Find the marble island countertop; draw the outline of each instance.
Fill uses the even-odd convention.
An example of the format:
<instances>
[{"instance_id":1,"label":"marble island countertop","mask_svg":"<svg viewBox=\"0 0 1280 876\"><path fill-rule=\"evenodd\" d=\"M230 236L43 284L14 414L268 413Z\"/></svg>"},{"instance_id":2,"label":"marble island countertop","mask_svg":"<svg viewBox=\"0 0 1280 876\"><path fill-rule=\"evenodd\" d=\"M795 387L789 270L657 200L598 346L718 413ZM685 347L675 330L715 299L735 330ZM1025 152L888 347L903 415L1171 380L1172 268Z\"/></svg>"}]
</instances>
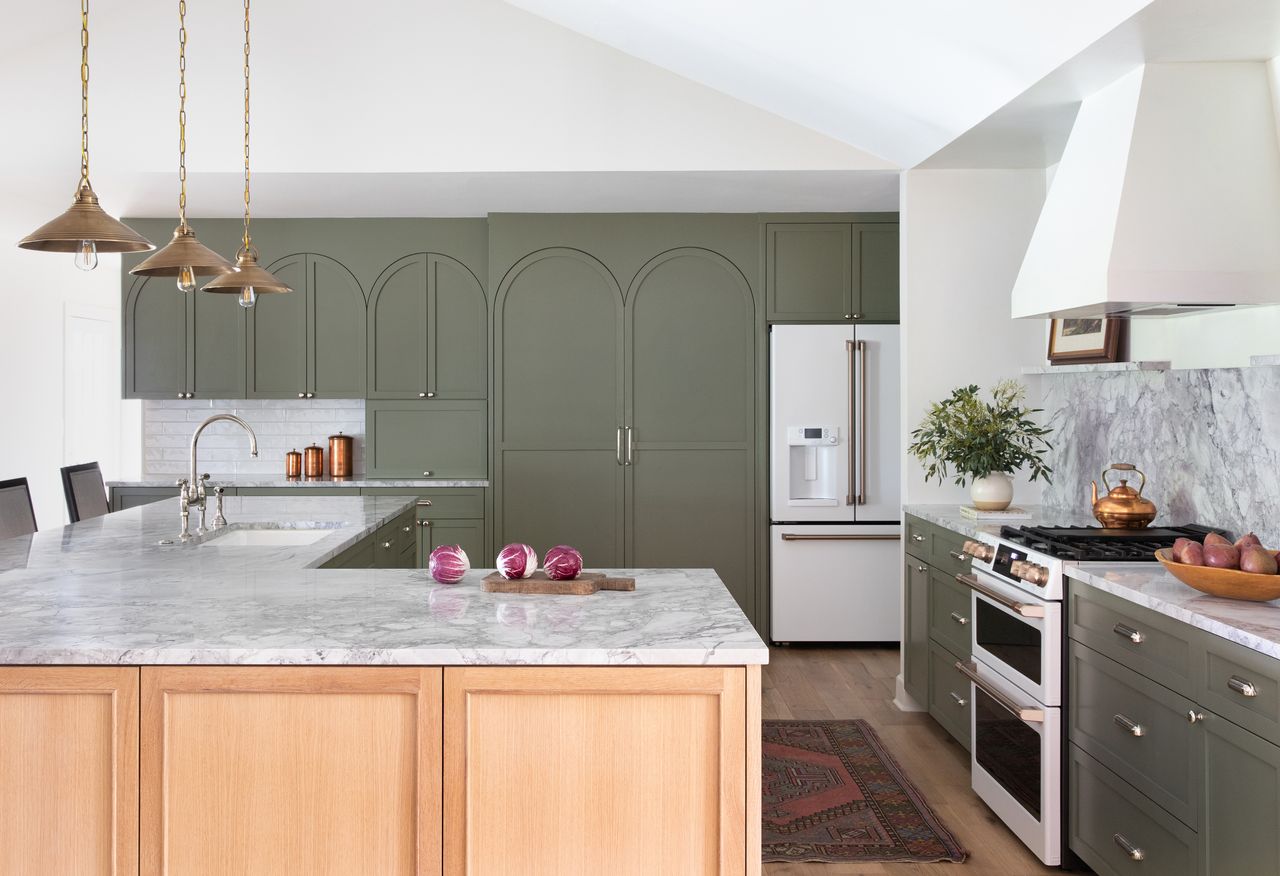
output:
<instances>
[{"instance_id":1,"label":"marble island countertop","mask_svg":"<svg viewBox=\"0 0 1280 876\"><path fill-rule=\"evenodd\" d=\"M335 479L330 477L308 478L293 478L257 475L253 476L233 476L210 478L208 485L241 488L295 488L299 489L344 487L349 488L407 488L416 489L439 488L482 488L490 486L488 480L482 479L371 479L363 476ZM176 488L175 478L151 478L142 480L106 482L108 487L137 488Z\"/></svg>"},{"instance_id":2,"label":"marble island countertop","mask_svg":"<svg viewBox=\"0 0 1280 876\"><path fill-rule=\"evenodd\" d=\"M487 594L480 585L486 570L473 570L457 585L440 585L419 569L317 569L413 505L412 496L299 497L235 497L226 499L226 515L235 528L323 529L327 533L312 544L263 547L220 545L216 536L194 544L160 545L178 533L177 499L162 501L64 527L0 542L0 664L273 664L446 665L469 664L624 665L738 665L767 663L768 650L713 570L681 569L605 570L637 578L635 593L604 592L587 597Z\"/></svg>"}]
</instances>

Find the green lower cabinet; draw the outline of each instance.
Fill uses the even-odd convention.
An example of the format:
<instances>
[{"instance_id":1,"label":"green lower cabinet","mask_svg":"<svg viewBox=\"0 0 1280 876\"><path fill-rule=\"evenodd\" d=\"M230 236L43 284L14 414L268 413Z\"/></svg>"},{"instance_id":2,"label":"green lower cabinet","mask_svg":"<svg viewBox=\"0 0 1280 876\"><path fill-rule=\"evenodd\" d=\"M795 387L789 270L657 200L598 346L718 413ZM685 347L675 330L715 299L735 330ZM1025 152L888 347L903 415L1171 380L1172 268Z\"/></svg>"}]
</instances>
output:
<instances>
[{"instance_id":1,"label":"green lower cabinet","mask_svg":"<svg viewBox=\"0 0 1280 876\"><path fill-rule=\"evenodd\" d=\"M1204 876L1229 876L1280 873L1280 748L1210 712L1206 712L1203 722L1204 733L1205 797L1201 833L1205 857Z\"/></svg>"},{"instance_id":2,"label":"green lower cabinet","mask_svg":"<svg viewBox=\"0 0 1280 876\"><path fill-rule=\"evenodd\" d=\"M969 680L955 668L955 664L960 658L935 642L929 644L930 667L928 708L930 715L952 735L966 750L970 750L972 727L971 686Z\"/></svg>"},{"instance_id":3,"label":"green lower cabinet","mask_svg":"<svg viewBox=\"0 0 1280 876\"><path fill-rule=\"evenodd\" d=\"M903 682L906 693L922 706L927 706L929 699L929 609L930 568L918 559L907 554L904 573L905 601L905 639L902 644L903 654Z\"/></svg>"},{"instance_id":4,"label":"green lower cabinet","mask_svg":"<svg viewBox=\"0 0 1280 876\"><path fill-rule=\"evenodd\" d=\"M412 568L416 566L417 549L416 522L414 511L412 509L380 527L374 535L374 568Z\"/></svg>"},{"instance_id":5,"label":"green lower cabinet","mask_svg":"<svg viewBox=\"0 0 1280 876\"><path fill-rule=\"evenodd\" d=\"M464 550L473 568L487 568L493 564L485 549L485 527L483 519L438 519L431 516L430 509L420 509L417 524L418 533L415 565L427 569L429 556L434 549L442 545L459 545Z\"/></svg>"},{"instance_id":6,"label":"green lower cabinet","mask_svg":"<svg viewBox=\"0 0 1280 876\"><path fill-rule=\"evenodd\" d=\"M366 406L366 425L368 436L366 446L367 475L371 478L423 478L482 479L487 477L488 459L487 426L487 404L482 401L369 401Z\"/></svg>"},{"instance_id":7,"label":"green lower cabinet","mask_svg":"<svg viewBox=\"0 0 1280 876\"><path fill-rule=\"evenodd\" d=\"M1163 876L1195 876L1199 875L1200 838L1195 831L1169 814L1075 745L1070 745L1068 762L1069 800L1068 826L1070 848L1100 876L1125 876L1143 874ZM1275 868L1257 869L1245 867L1240 869L1210 870L1220 876L1245 876L1276 872ZM1271 841L1276 837L1273 824Z\"/></svg>"},{"instance_id":8,"label":"green lower cabinet","mask_svg":"<svg viewBox=\"0 0 1280 876\"><path fill-rule=\"evenodd\" d=\"M375 564L375 539L371 536L362 540L355 545L342 552L338 556L323 564L321 568L373 568Z\"/></svg>"},{"instance_id":9,"label":"green lower cabinet","mask_svg":"<svg viewBox=\"0 0 1280 876\"><path fill-rule=\"evenodd\" d=\"M172 498L177 498L178 493L176 485L171 488L137 487L111 487L109 498L110 511L115 512Z\"/></svg>"}]
</instances>

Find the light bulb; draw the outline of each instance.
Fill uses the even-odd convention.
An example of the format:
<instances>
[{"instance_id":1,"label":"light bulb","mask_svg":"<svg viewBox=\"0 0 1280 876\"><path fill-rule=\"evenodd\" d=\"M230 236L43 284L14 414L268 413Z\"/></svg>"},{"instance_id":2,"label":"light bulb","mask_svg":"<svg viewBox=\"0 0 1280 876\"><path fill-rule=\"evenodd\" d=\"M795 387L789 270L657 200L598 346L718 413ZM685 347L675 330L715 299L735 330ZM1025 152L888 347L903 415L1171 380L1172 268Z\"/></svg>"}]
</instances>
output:
<instances>
[{"instance_id":1,"label":"light bulb","mask_svg":"<svg viewBox=\"0 0 1280 876\"><path fill-rule=\"evenodd\" d=\"M240 294L239 302L240 306L247 309L255 306L257 297L256 289L249 287L242 287Z\"/></svg>"},{"instance_id":2,"label":"light bulb","mask_svg":"<svg viewBox=\"0 0 1280 876\"><path fill-rule=\"evenodd\" d=\"M85 271L90 271L95 269L98 263L98 259L96 245L93 240L85 239L80 241L80 245L75 255L75 264L78 269Z\"/></svg>"},{"instance_id":3,"label":"light bulb","mask_svg":"<svg viewBox=\"0 0 1280 876\"><path fill-rule=\"evenodd\" d=\"M180 267L176 279L176 285L178 290L185 293L190 293L195 291L196 287L196 277L192 266L187 265Z\"/></svg>"}]
</instances>

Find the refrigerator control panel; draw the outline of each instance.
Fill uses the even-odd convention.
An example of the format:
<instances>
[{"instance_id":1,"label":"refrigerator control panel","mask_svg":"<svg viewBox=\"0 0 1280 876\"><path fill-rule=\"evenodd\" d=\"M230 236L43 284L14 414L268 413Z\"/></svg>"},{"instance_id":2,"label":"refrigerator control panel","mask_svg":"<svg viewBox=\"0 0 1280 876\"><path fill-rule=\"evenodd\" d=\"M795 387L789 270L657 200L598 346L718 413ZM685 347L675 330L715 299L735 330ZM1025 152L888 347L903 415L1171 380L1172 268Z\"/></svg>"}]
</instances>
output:
<instances>
[{"instance_id":1,"label":"refrigerator control panel","mask_svg":"<svg viewBox=\"0 0 1280 876\"><path fill-rule=\"evenodd\" d=\"M811 446L838 445L840 440L839 435L839 426L787 426L787 433L788 445L793 446Z\"/></svg>"}]
</instances>

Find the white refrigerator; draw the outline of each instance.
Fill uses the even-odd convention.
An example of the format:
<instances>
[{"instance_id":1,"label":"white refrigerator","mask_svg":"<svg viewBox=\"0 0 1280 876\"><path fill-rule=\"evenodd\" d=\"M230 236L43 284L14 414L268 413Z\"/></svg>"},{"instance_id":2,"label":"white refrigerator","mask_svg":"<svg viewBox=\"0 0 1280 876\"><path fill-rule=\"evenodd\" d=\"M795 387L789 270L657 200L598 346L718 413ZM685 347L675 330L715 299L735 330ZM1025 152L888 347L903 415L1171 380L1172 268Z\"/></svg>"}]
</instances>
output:
<instances>
[{"instance_id":1,"label":"white refrigerator","mask_svg":"<svg viewBox=\"0 0 1280 876\"><path fill-rule=\"evenodd\" d=\"M900 639L901 523L900 478L901 460L899 326L779 325L770 330L771 638L776 642L896 642Z\"/></svg>"}]
</instances>

